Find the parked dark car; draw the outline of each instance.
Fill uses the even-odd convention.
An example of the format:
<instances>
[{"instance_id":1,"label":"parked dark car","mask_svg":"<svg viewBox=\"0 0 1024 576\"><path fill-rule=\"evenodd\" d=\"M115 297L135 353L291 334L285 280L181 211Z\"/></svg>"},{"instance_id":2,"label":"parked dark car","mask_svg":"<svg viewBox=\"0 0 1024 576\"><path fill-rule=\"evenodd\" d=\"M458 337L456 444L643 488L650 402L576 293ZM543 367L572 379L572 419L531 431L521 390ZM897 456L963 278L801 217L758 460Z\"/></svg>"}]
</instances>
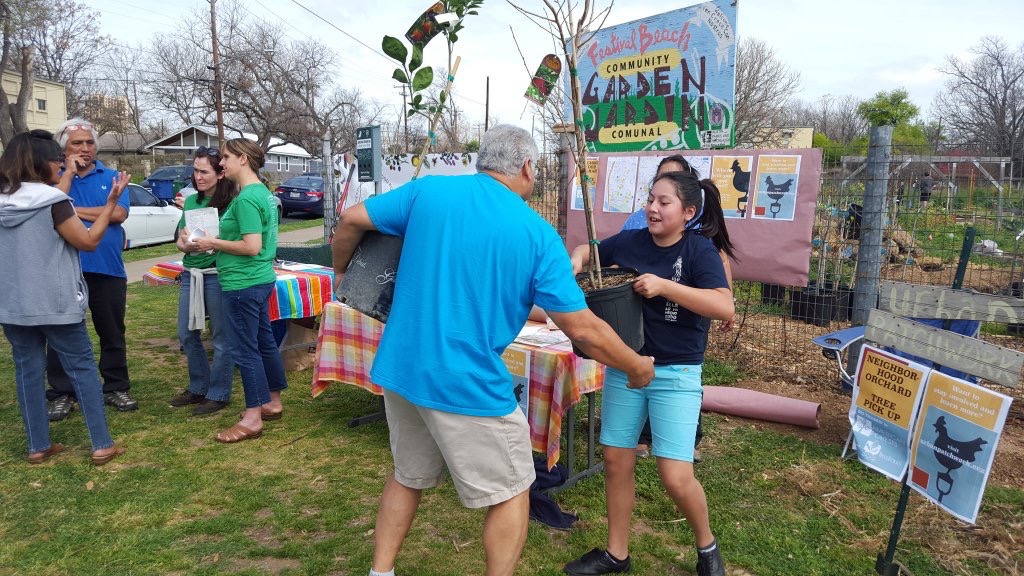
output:
<instances>
[{"instance_id":1,"label":"parked dark car","mask_svg":"<svg viewBox=\"0 0 1024 576\"><path fill-rule=\"evenodd\" d=\"M281 201L283 215L292 212L304 212L322 216L324 212L324 181L322 177L316 176L298 176L291 178L275 188L274 193Z\"/></svg>"},{"instance_id":2,"label":"parked dark car","mask_svg":"<svg viewBox=\"0 0 1024 576\"><path fill-rule=\"evenodd\" d=\"M143 188L152 191L152 180L168 180L180 184L179 188L189 184L191 180L193 172L193 167L190 163L186 165L176 165L160 167L153 172L144 180L140 184Z\"/></svg>"}]
</instances>

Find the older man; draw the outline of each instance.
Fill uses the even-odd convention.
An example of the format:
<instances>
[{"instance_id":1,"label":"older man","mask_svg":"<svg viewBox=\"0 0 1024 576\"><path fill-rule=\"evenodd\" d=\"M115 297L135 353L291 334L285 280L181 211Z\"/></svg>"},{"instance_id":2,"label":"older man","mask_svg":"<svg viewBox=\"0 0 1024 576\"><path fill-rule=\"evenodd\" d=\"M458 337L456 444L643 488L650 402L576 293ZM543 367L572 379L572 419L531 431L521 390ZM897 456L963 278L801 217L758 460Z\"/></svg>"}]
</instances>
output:
<instances>
[{"instance_id":1,"label":"older man","mask_svg":"<svg viewBox=\"0 0 1024 576\"><path fill-rule=\"evenodd\" d=\"M372 380L383 387L395 471L385 484L377 518L371 575L389 575L418 508L422 489L437 486L447 468L464 507L489 507L482 535L488 576L512 575L526 538L529 506L528 490L535 477L528 424L516 401L512 381L499 355L515 339L535 302L592 358L627 372L632 385L645 386L653 376L653 358L638 356L617 337L609 326L590 312L575 281L568 255L557 233L525 203L534 188L537 148L528 131L502 124L484 134L476 166L479 172L473 175L422 178L344 211L333 243L335 274L342 275L365 231L372 230L405 237L389 319L371 371Z\"/></svg>"},{"instance_id":2,"label":"older man","mask_svg":"<svg viewBox=\"0 0 1024 576\"><path fill-rule=\"evenodd\" d=\"M123 194L111 217L108 229L96 251L80 253L83 274L89 293L88 303L93 324L100 341L99 369L103 380L104 401L120 411L136 410L139 404L131 396L126 352L125 321L127 277L122 257L124 234L121 224L129 215L129 194ZM109 192L110 184L117 171L109 168L96 158L98 135L92 123L80 117L65 122L56 132L57 141L65 151L64 169L58 187L72 197L77 214L89 227L100 214ZM46 396L52 401L49 411L49 420L63 420L73 410L74 390L53 349L48 351L47 375L50 387Z\"/></svg>"}]
</instances>

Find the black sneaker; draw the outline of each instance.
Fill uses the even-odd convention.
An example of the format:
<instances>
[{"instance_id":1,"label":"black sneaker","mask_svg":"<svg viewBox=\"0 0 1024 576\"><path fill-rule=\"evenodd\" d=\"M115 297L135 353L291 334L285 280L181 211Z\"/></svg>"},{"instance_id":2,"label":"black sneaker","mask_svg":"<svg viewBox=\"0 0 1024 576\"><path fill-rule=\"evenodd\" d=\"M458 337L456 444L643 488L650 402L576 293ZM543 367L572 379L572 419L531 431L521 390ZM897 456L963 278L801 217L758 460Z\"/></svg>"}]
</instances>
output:
<instances>
[{"instance_id":1,"label":"black sneaker","mask_svg":"<svg viewBox=\"0 0 1024 576\"><path fill-rule=\"evenodd\" d=\"M698 551L698 559L696 567L697 576L725 576L726 572L722 558L720 548L716 541L712 543L715 545L714 549L706 553Z\"/></svg>"},{"instance_id":2,"label":"black sneaker","mask_svg":"<svg viewBox=\"0 0 1024 576\"><path fill-rule=\"evenodd\" d=\"M104 400L106 404L114 407L119 411L132 411L138 409L138 402L132 398L128 391L116 391L114 392L104 393Z\"/></svg>"},{"instance_id":3,"label":"black sneaker","mask_svg":"<svg viewBox=\"0 0 1024 576\"><path fill-rule=\"evenodd\" d=\"M588 576L615 573L631 573L631 559L627 556L623 561L615 560L606 550L595 548L579 558L565 565L564 571L571 576Z\"/></svg>"},{"instance_id":4,"label":"black sneaker","mask_svg":"<svg viewBox=\"0 0 1024 576\"><path fill-rule=\"evenodd\" d=\"M48 417L49 421L60 421L66 419L74 409L74 400L73 396L63 395L51 402L48 412Z\"/></svg>"},{"instance_id":5,"label":"black sneaker","mask_svg":"<svg viewBox=\"0 0 1024 576\"><path fill-rule=\"evenodd\" d=\"M219 401L204 399L203 401L195 406L192 411L192 415L199 416L212 414L226 407L229 403L226 401Z\"/></svg>"},{"instance_id":6,"label":"black sneaker","mask_svg":"<svg viewBox=\"0 0 1024 576\"><path fill-rule=\"evenodd\" d=\"M205 400L205 395L197 395L186 389L182 392L172 397L169 404L173 407L180 407L193 404L199 404Z\"/></svg>"}]
</instances>

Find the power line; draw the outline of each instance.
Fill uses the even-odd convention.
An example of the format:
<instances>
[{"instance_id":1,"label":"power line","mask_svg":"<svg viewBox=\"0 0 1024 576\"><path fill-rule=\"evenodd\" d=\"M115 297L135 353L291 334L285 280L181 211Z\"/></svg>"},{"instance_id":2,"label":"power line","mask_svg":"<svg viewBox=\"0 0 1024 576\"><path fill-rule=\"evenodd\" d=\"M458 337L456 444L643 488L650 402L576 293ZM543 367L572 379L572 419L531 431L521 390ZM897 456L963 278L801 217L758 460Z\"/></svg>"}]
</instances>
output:
<instances>
[{"instance_id":1,"label":"power line","mask_svg":"<svg viewBox=\"0 0 1024 576\"><path fill-rule=\"evenodd\" d=\"M317 18L350 38L373 52L390 61L391 59L376 49L366 44L357 38L311 10L296 0L292 0L290 1L302 8Z\"/></svg>"}]
</instances>

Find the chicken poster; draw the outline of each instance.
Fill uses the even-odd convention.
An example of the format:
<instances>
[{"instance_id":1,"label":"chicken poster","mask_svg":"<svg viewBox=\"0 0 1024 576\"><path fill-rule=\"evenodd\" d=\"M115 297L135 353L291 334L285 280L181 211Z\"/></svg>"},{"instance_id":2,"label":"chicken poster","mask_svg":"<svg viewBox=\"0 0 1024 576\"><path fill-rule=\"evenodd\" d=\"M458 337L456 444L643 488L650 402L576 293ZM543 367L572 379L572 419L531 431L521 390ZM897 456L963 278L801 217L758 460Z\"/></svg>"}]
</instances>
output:
<instances>
[{"instance_id":1,"label":"chicken poster","mask_svg":"<svg viewBox=\"0 0 1024 576\"><path fill-rule=\"evenodd\" d=\"M799 178L800 155L761 155L758 159L757 168L756 191L753 198L752 218L785 221L794 221L796 209L796 200Z\"/></svg>"},{"instance_id":2,"label":"chicken poster","mask_svg":"<svg viewBox=\"0 0 1024 576\"><path fill-rule=\"evenodd\" d=\"M732 148L735 143L735 104L737 3L733 0L714 0L636 20L587 32L576 56L586 143L589 150L596 152L624 152L719 148ZM568 84L572 75L566 74L563 78L565 97L563 107L566 122L573 122L571 94ZM571 40L566 51L573 51Z\"/></svg>"},{"instance_id":3,"label":"chicken poster","mask_svg":"<svg viewBox=\"0 0 1024 576\"><path fill-rule=\"evenodd\" d=\"M866 466L896 481L901 481L907 471L911 434L923 394L925 378L932 371L925 366L888 353L866 344L861 350L849 416L854 440L859 460Z\"/></svg>"},{"instance_id":4,"label":"chicken poster","mask_svg":"<svg viewBox=\"0 0 1024 576\"><path fill-rule=\"evenodd\" d=\"M530 386L529 387L530 375L530 351L509 346L502 354L502 359L511 375L515 396L519 405L525 416L529 417L528 409Z\"/></svg>"},{"instance_id":5,"label":"chicken poster","mask_svg":"<svg viewBox=\"0 0 1024 576\"><path fill-rule=\"evenodd\" d=\"M725 218L744 218L747 211L751 174L753 170L753 156L713 156L710 177L720 190L722 207Z\"/></svg>"},{"instance_id":6,"label":"chicken poster","mask_svg":"<svg viewBox=\"0 0 1024 576\"><path fill-rule=\"evenodd\" d=\"M933 371L927 379L927 387L911 452L911 472L907 483L924 496L961 520L975 523L985 487L1010 404L1011 398L978 385Z\"/></svg>"}]
</instances>

